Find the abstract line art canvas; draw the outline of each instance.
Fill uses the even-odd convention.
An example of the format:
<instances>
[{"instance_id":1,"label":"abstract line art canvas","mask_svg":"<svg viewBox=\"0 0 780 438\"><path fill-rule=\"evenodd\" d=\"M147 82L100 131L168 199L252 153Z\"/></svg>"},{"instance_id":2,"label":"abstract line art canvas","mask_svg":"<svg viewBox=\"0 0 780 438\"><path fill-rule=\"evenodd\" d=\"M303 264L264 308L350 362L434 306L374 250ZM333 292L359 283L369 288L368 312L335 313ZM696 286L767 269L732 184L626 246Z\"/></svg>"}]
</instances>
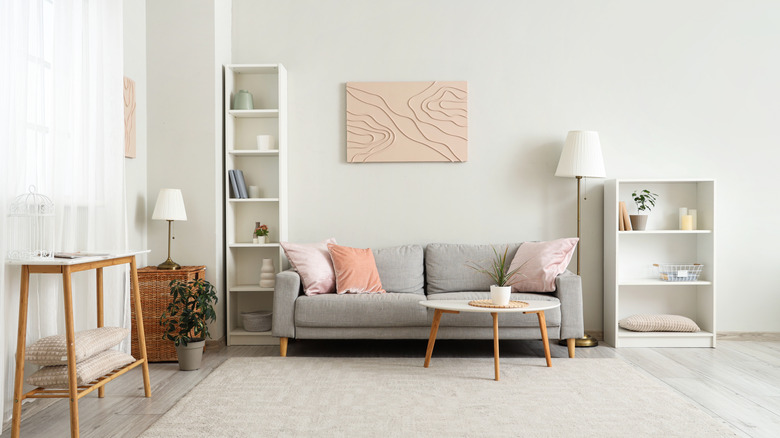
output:
<instances>
[{"instance_id":1,"label":"abstract line art canvas","mask_svg":"<svg viewBox=\"0 0 780 438\"><path fill-rule=\"evenodd\" d=\"M468 155L468 98L467 81L430 81L426 82L347 82L346 87L346 121L347 161L351 163L372 162L466 162Z\"/></svg>"}]
</instances>

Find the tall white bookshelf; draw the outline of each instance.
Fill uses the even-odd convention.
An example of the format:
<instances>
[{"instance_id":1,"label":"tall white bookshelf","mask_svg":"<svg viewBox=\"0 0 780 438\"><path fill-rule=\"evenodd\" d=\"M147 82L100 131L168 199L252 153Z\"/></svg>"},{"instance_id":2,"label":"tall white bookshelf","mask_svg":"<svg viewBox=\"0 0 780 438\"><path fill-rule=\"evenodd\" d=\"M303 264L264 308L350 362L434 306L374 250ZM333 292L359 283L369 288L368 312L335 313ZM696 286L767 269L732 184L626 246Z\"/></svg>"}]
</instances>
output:
<instances>
[{"instance_id":1,"label":"tall white bookshelf","mask_svg":"<svg viewBox=\"0 0 780 438\"><path fill-rule=\"evenodd\" d=\"M716 283L715 246L716 234L715 181L710 179L615 179L606 181L604 188L604 336L607 343L615 347L716 347ZM619 320L635 314L672 314L685 316L695 321L702 331L695 333L657 332L633 332L618 327ZM619 231L618 213L620 200L625 202L630 214L636 214L631 192L646 189L659 195L656 204L648 219L647 229L643 231ZM704 264L703 270L697 281L670 282L661 280L653 263ZM679 207L697 210L697 230L679 230Z\"/></svg>"},{"instance_id":2,"label":"tall white bookshelf","mask_svg":"<svg viewBox=\"0 0 780 438\"><path fill-rule=\"evenodd\" d=\"M262 259L272 259L277 273L282 268L283 256L279 242L287 240L288 225L287 210L287 76L285 68L280 64L263 64L241 65L225 65L224 92L225 162L224 173L224 198L225 220L224 235L226 252L225 263L226 288L227 345L278 345L270 332L248 332L242 327L241 313L260 310L271 311L273 307L273 288L263 288L259 286ZM247 185L259 186L260 198L240 199L233 197L228 171L235 169L242 170ZM234 95L240 90L248 90L253 96L254 110L232 110ZM257 221L269 226L269 243L252 244L254 226ZM269 150L257 150L257 135L273 135L277 149Z\"/></svg>"}]
</instances>

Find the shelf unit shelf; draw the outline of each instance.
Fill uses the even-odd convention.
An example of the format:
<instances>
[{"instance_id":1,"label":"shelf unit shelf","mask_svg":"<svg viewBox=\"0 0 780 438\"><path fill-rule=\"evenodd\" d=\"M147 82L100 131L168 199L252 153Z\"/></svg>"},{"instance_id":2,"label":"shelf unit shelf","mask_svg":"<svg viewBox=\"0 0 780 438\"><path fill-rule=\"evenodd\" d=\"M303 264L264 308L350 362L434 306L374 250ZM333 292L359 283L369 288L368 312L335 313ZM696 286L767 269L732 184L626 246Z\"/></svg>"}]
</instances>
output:
<instances>
[{"instance_id":1,"label":"shelf unit shelf","mask_svg":"<svg viewBox=\"0 0 780 438\"><path fill-rule=\"evenodd\" d=\"M618 282L618 286L644 286L661 287L704 286L710 285L713 283L709 281L665 281L657 279L632 279L628 280L621 280Z\"/></svg>"},{"instance_id":2,"label":"shelf unit shelf","mask_svg":"<svg viewBox=\"0 0 780 438\"><path fill-rule=\"evenodd\" d=\"M226 289L227 345L270 345L278 343L271 332L252 332L242 329L241 312L273 310L273 288L259 287L260 267L265 259L271 260L277 273L283 268L284 259L281 246L278 242L287 240L287 226L287 72L281 64L234 64L225 66L224 95L224 123L225 129L223 190L225 215L224 236L226 247L225 265ZM242 170L247 186L254 185L260 189L262 197L245 199L231 198L228 170ZM231 109L233 98L240 89L252 93L254 106L262 109L242 110ZM256 221L268 226L270 243L250 243ZM268 150L250 149L259 135L271 135L275 140L276 149Z\"/></svg>"},{"instance_id":3,"label":"shelf unit shelf","mask_svg":"<svg viewBox=\"0 0 780 438\"><path fill-rule=\"evenodd\" d=\"M279 202L279 198L230 198L229 201L231 203L247 203L268 202Z\"/></svg>"},{"instance_id":4,"label":"shelf unit shelf","mask_svg":"<svg viewBox=\"0 0 780 438\"><path fill-rule=\"evenodd\" d=\"M618 231L618 235L637 235L660 234L705 234L712 233L712 230L643 230L639 231Z\"/></svg>"},{"instance_id":5,"label":"shelf unit shelf","mask_svg":"<svg viewBox=\"0 0 780 438\"><path fill-rule=\"evenodd\" d=\"M280 113L278 109L254 109L252 110L228 110L228 115L235 118L278 118Z\"/></svg>"},{"instance_id":6,"label":"shelf unit shelf","mask_svg":"<svg viewBox=\"0 0 780 438\"><path fill-rule=\"evenodd\" d=\"M716 234L715 181L711 179L615 179L606 181L604 188L604 335L606 343L616 347L716 347L716 283L715 248ZM685 316L696 322L702 331L694 333L660 332L633 332L619 327L619 320L635 314L672 314ZM619 201L633 206L631 192L645 189L659 194L656 206L650 214L646 231L618 231ZM703 268L698 281L665 281L660 279L653 265L662 263L702 264ZM678 230L680 207L697 209L698 222L695 230Z\"/></svg>"},{"instance_id":7,"label":"shelf unit shelf","mask_svg":"<svg viewBox=\"0 0 780 438\"><path fill-rule=\"evenodd\" d=\"M264 288L257 285L253 285L235 285L230 288L230 292L273 292L275 288Z\"/></svg>"},{"instance_id":8,"label":"shelf unit shelf","mask_svg":"<svg viewBox=\"0 0 780 438\"><path fill-rule=\"evenodd\" d=\"M253 332L247 331L242 328L234 328L228 331L228 335L234 339L235 345L274 345L278 344L278 340L273 336L271 331L259 332Z\"/></svg>"},{"instance_id":9,"label":"shelf unit shelf","mask_svg":"<svg viewBox=\"0 0 780 438\"><path fill-rule=\"evenodd\" d=\"M269 150L271 151L259 150L237 149L235 150L229 150L227 154L234 156L249 156L253 157L258 156L256 157L271 156L278 156L279 154L278 150Z\"/></svg>"}]
</instances>

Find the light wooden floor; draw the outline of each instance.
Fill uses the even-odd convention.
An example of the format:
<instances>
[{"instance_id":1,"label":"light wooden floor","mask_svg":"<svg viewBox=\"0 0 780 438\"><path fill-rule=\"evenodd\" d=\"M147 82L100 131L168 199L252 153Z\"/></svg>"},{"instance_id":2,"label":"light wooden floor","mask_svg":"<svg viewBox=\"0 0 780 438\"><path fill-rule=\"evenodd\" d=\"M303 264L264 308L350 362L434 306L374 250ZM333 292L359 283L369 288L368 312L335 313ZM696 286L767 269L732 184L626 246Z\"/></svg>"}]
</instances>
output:
<instances>
[{"instance_id":1,"label":"light wooden floor","mask_svg":"<svg viewBox=\"0 0 780 438\"><path fill-rule=\"evenodd\" d=\"M780 437L780 339L768 340L719 340L717 349L615 349L601 345L595 348L577 349L577 360L604 357L621 357L687 397L707 412L728 422L739 436L760 437ZM176 363L151 363L152 399L144 399L140 371L136 369L108 385L105 399L98 399L94 393L82 399L79 404L82 437L137 437L215 368L229 357L252 357L278 355L277 347L228 347L212 345L207 348L202 368L198 371L180 372ZM288 356L419 357L422 365L427 341L299 341L290 343ZM23 405L22 437L40 437L69 436L68 403L64 400L40 400ZM491 341L453 341L439 340L434 353L435 357L485 357L488 361L493 355ZM501 341L501 357L543 357L541 341ZM567 358L566 348L552 341L552 357ZM0 438L10 437L9 423Z\"/></svg>"}]
</instances>

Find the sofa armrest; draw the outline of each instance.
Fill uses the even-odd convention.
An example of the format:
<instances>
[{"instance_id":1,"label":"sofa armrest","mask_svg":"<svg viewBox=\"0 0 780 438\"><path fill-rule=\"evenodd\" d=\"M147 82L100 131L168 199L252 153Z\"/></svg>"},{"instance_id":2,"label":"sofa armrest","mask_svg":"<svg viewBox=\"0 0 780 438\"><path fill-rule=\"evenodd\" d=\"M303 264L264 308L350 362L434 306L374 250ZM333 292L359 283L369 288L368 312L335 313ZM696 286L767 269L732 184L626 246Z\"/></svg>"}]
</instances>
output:
<instances>
[{"instance_id":1,"label":"sofa armrest","mask_svg":"<svg viewBox=\"0 0 780 438\"><path fill-rule=\"evenodd\" d=\"M297 271L291 270L287 270L277 274L275 283L273 303L272 328L272 332L273 336L287 338L295 338L294 310L295 306L295 301L301 292L301 280Z\"/></svg>"},{"instance_id":2,"label":"sofa armrest","mask_svg":"<svg viewBox=\"0 0 780 438\"><path fill-rule=\"evenodd\" d=\"M555 294L561 303L561 320L560 339L578 339L584 337L584 322L581 277L568 270L556 277L556 290Z\"/></svg>"}]
</instances>

